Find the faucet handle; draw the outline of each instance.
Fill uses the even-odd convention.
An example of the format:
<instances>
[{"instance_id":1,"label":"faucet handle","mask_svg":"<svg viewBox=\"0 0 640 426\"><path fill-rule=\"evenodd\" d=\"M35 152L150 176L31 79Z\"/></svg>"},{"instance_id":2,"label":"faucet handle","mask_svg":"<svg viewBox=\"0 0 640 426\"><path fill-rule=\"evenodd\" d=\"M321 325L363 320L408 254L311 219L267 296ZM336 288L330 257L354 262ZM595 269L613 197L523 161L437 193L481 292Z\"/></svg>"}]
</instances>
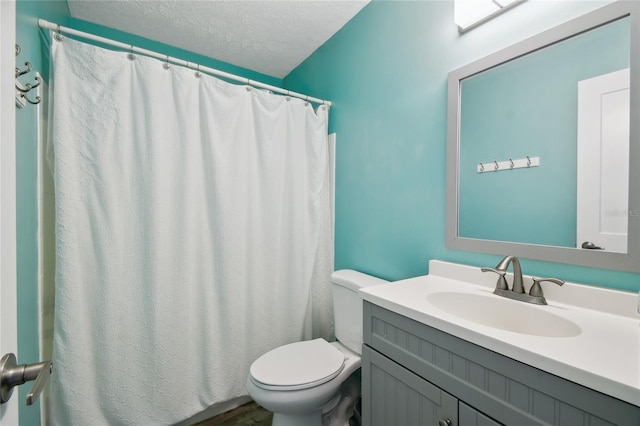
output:
<instances>
[{"instance_id":1,"label":"faucet handle","mask_svg":"<svg viewBox=\"0 0 640 426\"><path fill-rule=\"evenodd\" d=\"M543 293L542 289L540 285L541 282L551 282L558 285L562 286L565 282L562 280L555 278L544 278L532 277L533 281L533 284L530 289L529 294L530 296L539 297L543 297Z\"/></svg>"},{"instance_id":2,"label":"faucet handle","mask_svg":"<svg viewBox=\"0 0 640 426\"><path fill-rule=\"evenodd\" d=\"M504 290L508 290L508 285L505 277L506 271L506 270L499 269L487 267L482 267L481 270L483 272L493 272L499 275L499 276L498 280L496 284L496 289Z\"/></svg>"}]
</instances>

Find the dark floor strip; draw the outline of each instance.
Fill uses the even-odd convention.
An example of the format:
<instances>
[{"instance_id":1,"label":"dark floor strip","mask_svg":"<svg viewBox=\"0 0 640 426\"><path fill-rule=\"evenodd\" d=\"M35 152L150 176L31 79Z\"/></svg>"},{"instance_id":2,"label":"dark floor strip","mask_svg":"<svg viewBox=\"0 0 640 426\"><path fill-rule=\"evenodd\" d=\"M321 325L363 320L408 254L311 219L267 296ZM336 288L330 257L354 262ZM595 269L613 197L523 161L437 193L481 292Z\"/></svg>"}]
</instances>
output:
<instances>
[{"instance_id":1,"label":"dark floor strip","mask_svg":"<svg viewBox=\"0 0 640 426\"><path fill-rule=\"evenodd\" d=\"M272 421L273 414L260 406L254 402L250 402L225 413L219 415L196 424L195 426L270 426Z\"/></svg>"}]
</instances>

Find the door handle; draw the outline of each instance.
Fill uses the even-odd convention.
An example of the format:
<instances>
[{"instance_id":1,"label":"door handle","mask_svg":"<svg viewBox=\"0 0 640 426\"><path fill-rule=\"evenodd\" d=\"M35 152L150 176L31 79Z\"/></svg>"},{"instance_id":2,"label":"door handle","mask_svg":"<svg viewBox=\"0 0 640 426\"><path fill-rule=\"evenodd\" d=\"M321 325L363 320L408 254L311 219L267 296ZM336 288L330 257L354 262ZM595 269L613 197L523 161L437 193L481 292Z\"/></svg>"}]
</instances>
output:
<instances>
[{"instance_id":1,"label":"door handle","mask_svg":"<svg viewBox=\"0 0 640 426\"><path fill-rule=\"evenodd\" d=\"M10 399L14 387L26 383L26 382L35 380L35 383L27 395L26 400L26 405L31 405L35 402L45 386L47 381L53 370L53 364L49 361L31 364L25 364L17 365L16 360L16 356L12 353L7 353L0 360L0 403L5 403Z\"/></svg>"},{"instance_id":2,"label":"door handle","mask_svg":"<svg viewBox=\"0 0 640 426\"><path fill-rule=\"evenodd\" d=\"M600 247L591 242L587 241L584 241L581 246L583 249L598 250L604 250L604 248L602 247Z\"/></svg>"}]
</instances>

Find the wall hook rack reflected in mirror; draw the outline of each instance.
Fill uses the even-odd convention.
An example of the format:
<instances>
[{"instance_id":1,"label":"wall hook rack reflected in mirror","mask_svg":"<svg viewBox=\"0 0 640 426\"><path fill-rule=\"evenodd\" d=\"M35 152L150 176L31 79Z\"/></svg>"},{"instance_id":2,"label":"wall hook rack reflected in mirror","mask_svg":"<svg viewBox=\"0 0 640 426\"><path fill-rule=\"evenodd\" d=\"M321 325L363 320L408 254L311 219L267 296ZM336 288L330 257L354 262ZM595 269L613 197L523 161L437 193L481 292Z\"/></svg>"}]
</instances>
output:
<instances>
[{"instance_id":1,"label":"wall hook rack reflected in mirror","mask_svg":"<svg viewBox=\"0 0 640 426\"><path fill-rule=\"evenodd\" d=\"M35 105L41 102L41 97L37 95L32 101L27 95L34 89L36 94L38 93L38 88L42 81L37 71L35 74L35 84L29 83L23 85L18 78L29 73L32 71L32 66L30 62L24 62L26 69L22 70L16 66L15 71L15 75L16 83L15 81L16 95L16 106L23 109L27 103ZM16 57L21 53L21 49L19 45L15 44L15 51Z\"/></svg>"},{"instance_id":2,"label":"wall hook rack reflected in mirror","mask_svg":"<svg viewBox=\"0 0 640 426\"><path fill-rule=\"evenodd\" d=\"M501 161L493 160L495 161L480 162L476 167L476 173L483 173L517 169L522 168L540 167L540 156L533 157L527 156L526 158L514 159L510 158L507 160Z\"/></svg>"}]
</instances>

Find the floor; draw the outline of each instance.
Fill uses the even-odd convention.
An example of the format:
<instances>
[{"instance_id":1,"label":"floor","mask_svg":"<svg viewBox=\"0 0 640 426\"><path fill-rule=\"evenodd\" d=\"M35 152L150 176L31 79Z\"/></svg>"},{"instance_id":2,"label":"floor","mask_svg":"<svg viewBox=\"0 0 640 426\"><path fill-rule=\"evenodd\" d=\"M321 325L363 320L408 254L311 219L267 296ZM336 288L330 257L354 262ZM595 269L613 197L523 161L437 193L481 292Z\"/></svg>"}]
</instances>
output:
<instances>
[{"instance_id":1,"label":"floor","mask_svg":"<svg viewBox=\"0 0 640 426\"><path fill-rule=\"evenodd\" d=\"M196 424L192 426L271 426L273 413L263 408L254 402L250 402L235 409ZM356 405L354 416L349 421L350 426L361 426L360 415L361 410L360 401Z\"/></svg>"},{"instance_id":2,"label":"floor","mask_svg":"<svg viewBox=\"0 0 640 426\"><path fill-rule=\"evenodd\" d=\"M250 402L235 409L199 423L193 426L270 426L272 421L272 413L266 410L254 402Z\"/></svg>"}]
</instances>

